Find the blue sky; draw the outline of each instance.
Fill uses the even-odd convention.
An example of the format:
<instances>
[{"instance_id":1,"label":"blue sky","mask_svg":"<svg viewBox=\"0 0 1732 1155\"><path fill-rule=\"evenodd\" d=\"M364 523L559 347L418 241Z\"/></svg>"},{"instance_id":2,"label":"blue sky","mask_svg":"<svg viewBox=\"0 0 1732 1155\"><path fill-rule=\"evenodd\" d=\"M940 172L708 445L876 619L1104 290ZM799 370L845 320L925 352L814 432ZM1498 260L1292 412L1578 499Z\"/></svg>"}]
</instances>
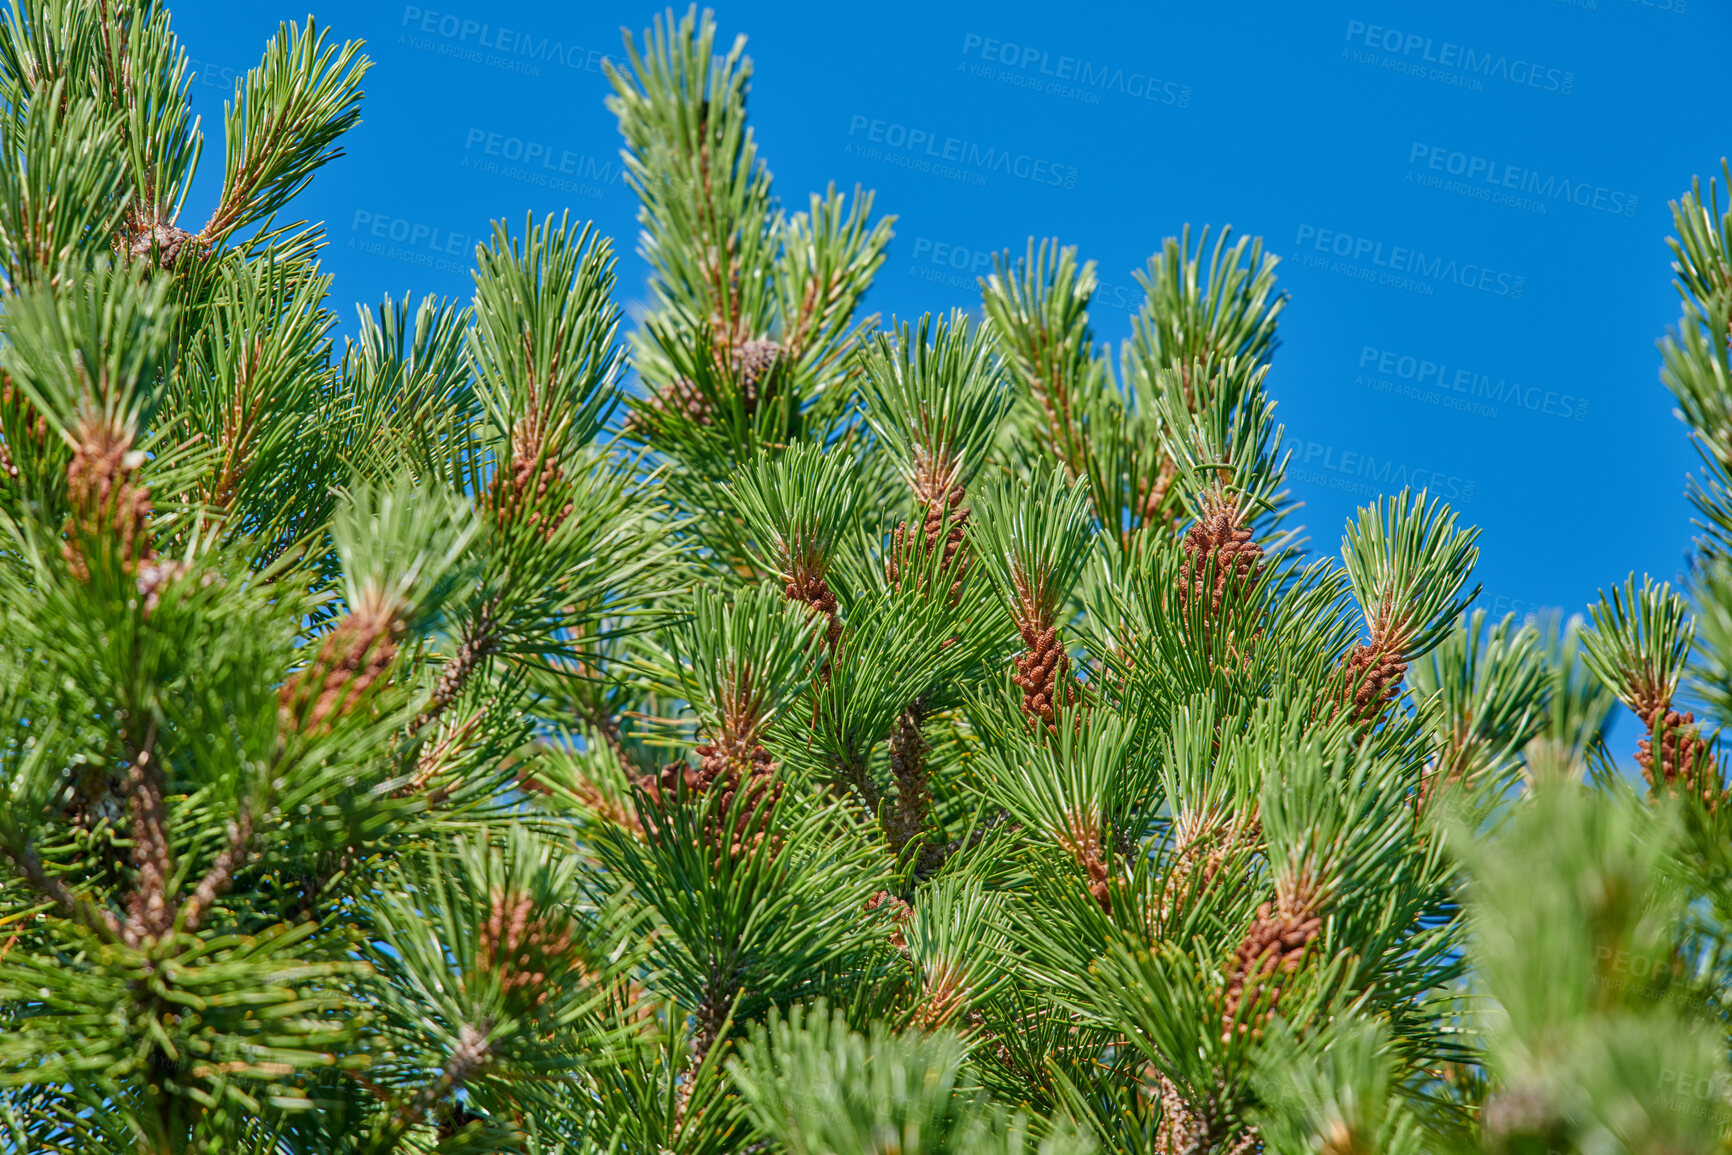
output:
<instances>
[{"instance_id":1,"label":"blue sky","mask_svg":"<svg viewBox=\"0 0 1732 1155\"><path fill-rule=\"evenodd\" d=\"M1695 459L1658 376L1656 341L1679 313L1668 267L1669 202L1729 152L1722 90L1732 11L1722 0L1482 0L1478 3L986 4L785 5L758 1L716 9L725 40L743 31L756 66L750 109L781 199L799 205L828 182L876 189L878 211L897 215L896 242L867 304L887 317L979 303L973 280L993 251L1054 234L1099 264L1096 336L1117 344L1141 298L1131 274L1188 222L1263 236L1291 296L1269 382L1296 458L1290 478L1314 546L1333 550L1352 507L1402 478L1432 485L1481 528L1483 604L1494 610L1578 609L1630 571L1676 576L1692 534L1682 487ZM657 8L618 0L572 5L514 0L344 1L312 9L337 37L362 38L373 61L361 125L297 205L298 215L327 221L338 313L405 291L469 297L469 252L492 220L571 209L617 240L625 304L644 294L632 196L622 183L601 58L620 55L622 25L642 30ZM173 19L197 69L197 106L213 136L190 218L209 208L220 173L222 100L280 22L306 12L269 3L182 0Z\"/></svg>"}]
</instances>

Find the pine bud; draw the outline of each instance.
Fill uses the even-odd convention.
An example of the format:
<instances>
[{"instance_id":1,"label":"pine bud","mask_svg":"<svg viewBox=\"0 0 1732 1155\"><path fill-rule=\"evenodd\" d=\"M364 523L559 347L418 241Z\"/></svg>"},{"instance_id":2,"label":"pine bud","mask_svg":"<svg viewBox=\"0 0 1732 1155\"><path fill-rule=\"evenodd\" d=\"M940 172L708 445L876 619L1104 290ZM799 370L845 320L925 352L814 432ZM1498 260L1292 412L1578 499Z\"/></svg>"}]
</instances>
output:
<instances>
[{"instance_id":1,"label":"pine bud","mask_svg":"<svg viewBox=\"0 0 1732 1155\"><path fill-rule=\"evenodd\" d=\"M825 640L827 646L834 649L842 634L842 624L838 614L838 603L834 593L823 576L816 573L808 573L798 580L787 582L784 592L788 600L804 603L815 614L826 621Z\"/></svg>"},{"instance_id":2,"label":"pine bud","mask_svg":"<svg viewBox=\"0 0 1732 1155\"><path fill-rule=\"evenodd\" d=\"M892 586L899 589L903 571L911 565L924 584L925 561L942 546L942 555L938 564L939 571L952 579L946 595L953 604L959 596L969 563L965 542L971 509L962 503L965 495L963 487L955 486L939 497L920 496L924 509L923 523L918 534L904 522L896 527L886 564L886 576Z\"/></svg>"},{"instance_id":3,"label":"pine bud","mask_svg":"<svg viewBox=\"0 0 1732 1155\"><path fill-rule=\"evenodd\" d=\"M638 780L658 810L665 812L677 803L714 799L705 825L703 839L713 849L712 866L719 870L724 859L737 859L765 840L768 813L782 797L783 786L776 778L777 767L764 746L754 741L748 745L735 740L717 740L694 747L700 763L695 770L682 760L667 764L657 775ZM743 802L731 828L727 821L736 799L743 794ZM779 841L771 834L772 848Z\"/></svg>"},{"instance_id":4,"label":"pine bud","mask_svg":"<svg viewBox=\"0 0 1732 1155\"><path fill-rule=\"evenodd\" d=\"M906 957L909 949L901 927L912 917L913 911L910 904L886 890L880 890L870 897L865 906L865 912L871 913L882 908L887 912L891 921L889 940L892 946Z\"/></svg>"},{"instance_id":5,"label":"pine bud","mask_svg":"<svg viewBox=\"0 0 1732 1155\"><path fill-rule=\"evenodd\" d=\"M202 238L170 223L158 221L153 223L135 225L126 241L126 251L134 258L149 259L155 251L160 267L165 270L172 269L183 251L188 249L196 255L203 255L207 242Z\"/></svg>"},{"instance_id":6,"label":"pine bud","mask_svg":"<svg viewBox=\"0 0 1732 1155\"><path fill-rule=\"evenodd\" d=\"M730 364L741 388L742 405L748 415L754 412L760 403L769 399L773 391L775 373L782 360L784 349L775 341L760 338L745 342L730 352Z\"/></svg>"},{"instance_id":7,"label":"pine bud","mask_svg":"<svg viewBox=\"0 0 1732 1155\"><path fill-rule=\"evenodd\" d=\"M703 426L712 424L709 402L693 382L686 377L679 377L649 395L644 404L649 412L661 418L677 414L694 423ZM628 427L635 432L642 432L655 424L655 419L634 413L628 421Z\"/></svg>"},{"instance_id":8,"label":"pine bud","mask_svg":"<svg viewBox=\"0 0 1732 1155\"><path fill-rule=\"evenodd\" d=\"M569 489L559 459L559 445L547 443L542 427L542 418L532 392L529 412L519 419L513 430L511 456L507 466L497 471L490 486L491 507L498 524L506 528L518 522L539 530L550 541L575 507L570 501L559 502ZM552 508L547 508L551 496Z\"/></svg>"}]
</instances>

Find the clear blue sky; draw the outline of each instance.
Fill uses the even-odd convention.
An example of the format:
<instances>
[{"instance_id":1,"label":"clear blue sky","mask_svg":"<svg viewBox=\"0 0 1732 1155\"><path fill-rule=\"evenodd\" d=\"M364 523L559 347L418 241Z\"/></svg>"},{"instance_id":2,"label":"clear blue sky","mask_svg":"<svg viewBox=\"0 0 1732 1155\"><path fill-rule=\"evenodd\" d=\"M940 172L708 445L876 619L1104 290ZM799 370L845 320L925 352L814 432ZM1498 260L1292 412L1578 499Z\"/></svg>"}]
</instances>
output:
<instances>
[{"instance_id":1,"label":"clear blue sky","mask_svg":"<svg viewBox=\"0 0 1732 1155\"><path fill-rule=\"evenodd\" d=\"M886 317L979 303L973 280L991 251L1054 234L1098 262L1103 288L1092 315L1099 339L1123 340L1140 295L1130 274L1186 223L1224 225L1265 237L1291 297L1270 382L1300 467L1291 475L1314 546L1334 549L1344 519L1364 496L1405 476L1449 495L1483 531L1480 575L1489 609L1580 608L1631 570L1671 578L1682 568L1691 530L1682 486L1695 459L1658 376L1657 339L1678 314L1668 266L1669 202L1732 150L1723 100L1732 11L1726 0L1481 0L1475 3L1235 3L794 5L756 0L717 8L725 40L744 31L757 69L750 103L760 149L787 204L830 182L876 189L878 210L899 217L890 258L867 302ZM646 268L635 254L635 201L618 179L618 142L599 59L620 54L621 26L643 29L656 8L611 0L573 5L522 0L340 1L313 10L338 36L364 38L373 61L361 126L296 207L328 225L338 313L408 290L468 298L470 250L492 220L571 209L617 239L625 303L642 296ZM215 200L223 97L280 22L306 10L259 1L175 3L174 22L198 69L197 104L213 136L192 218Z\"/></svg>"}]
</instances>

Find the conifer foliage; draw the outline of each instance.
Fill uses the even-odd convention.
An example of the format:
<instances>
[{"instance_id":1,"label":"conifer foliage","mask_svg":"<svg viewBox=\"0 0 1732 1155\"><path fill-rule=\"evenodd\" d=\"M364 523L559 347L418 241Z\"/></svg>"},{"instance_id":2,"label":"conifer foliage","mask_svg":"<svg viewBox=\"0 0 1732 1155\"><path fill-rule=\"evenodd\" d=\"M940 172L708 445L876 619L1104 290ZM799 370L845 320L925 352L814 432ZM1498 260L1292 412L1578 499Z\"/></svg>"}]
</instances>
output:
<instances>
[{"instance_id":1,"label":"conifer foliage","mask_svg":"<svg viewBox=\"0 0 1732 1155\"><path fill-rule=\"evenodd\" d=\"M1732 215L1697 187L1674 206L1681 323L1662 343L1663 377L1703 454L1696 562L1675 584L1632 576L1568 626L1472 613L1477 534L1440 500L1404 490L1360 509L1332 554L1297 536L1270 381L1283 295L1259 240L1181 230L1150 261L1132 337L1114 352L1089 327L1095 267L1052 239L1003 256L981 285L982 323L959 311L886 321L861 309L893 233L867 193L826 190L785 211L745 116L752 61L697 10L658 17L610 74L652 307L625 332L613 242L569 216L500 223L474 254L473 300L385 299L339 339L319 226L282 217L360 116L366 56L313 25L284 24L226 106L222 190L202 226L185 216L205 136L189 110L187 56L156 0L16 0L0 32L0 1135L16 1152L1147 1153L1691 1152L1726 1149L1732 822L1716 720L1732 705ZM1603 738L1618 702L1637 719L1632 784Z\"/></svg>"}]
</instances>

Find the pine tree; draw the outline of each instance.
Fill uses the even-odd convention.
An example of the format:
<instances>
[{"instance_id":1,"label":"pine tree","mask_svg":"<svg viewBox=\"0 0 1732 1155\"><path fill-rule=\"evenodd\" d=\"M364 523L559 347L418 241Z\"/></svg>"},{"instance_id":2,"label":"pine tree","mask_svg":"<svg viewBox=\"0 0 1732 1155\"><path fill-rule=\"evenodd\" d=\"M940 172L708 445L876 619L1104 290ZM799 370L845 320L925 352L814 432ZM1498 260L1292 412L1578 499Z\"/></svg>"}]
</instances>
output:
<instances>
[{"instance_id":1,"label":"pine tree","mask_svg":"<svg viewBox=\"0 0 1732 1155\"><path fill-rule=\"evenodd\" d=\"M1663 377L1704 456L1694 568L1676 584L1632 576L1574 621L1491 622L1472 606L1478 538L1442 500L1404 490L1357 511L1335 553L1314 551L1296 529L1270 375L1284 297L1260 241L1182 229L1149 263L1131 337L1114 353L1089 327L1094 265L1049 238L981 280L983 323L957 311L886 322L860 311L893 229L858 189L784 211L748 124L744 37L719 53L709 13L664 14L609 75L654 307L623 333L612 242L568 216L499 224L475 253L473 301L386 299L339 342L318 225L280 219L359 117L367 58L312 25L283 24L226 108L221 199L196 232L181 224L204 136L187 103L187 57L154 0L18 0L0 32L0 1088L8 1151L1193 1153L1688 1152L1726 1149L1732 819L1716 720L1732 705L1732 215L1697 187L1674 206L1681 323L1662 343ZM1639 720L1632 784L1604 740L1619 702Z\"/></svg>"}]
</instances>

